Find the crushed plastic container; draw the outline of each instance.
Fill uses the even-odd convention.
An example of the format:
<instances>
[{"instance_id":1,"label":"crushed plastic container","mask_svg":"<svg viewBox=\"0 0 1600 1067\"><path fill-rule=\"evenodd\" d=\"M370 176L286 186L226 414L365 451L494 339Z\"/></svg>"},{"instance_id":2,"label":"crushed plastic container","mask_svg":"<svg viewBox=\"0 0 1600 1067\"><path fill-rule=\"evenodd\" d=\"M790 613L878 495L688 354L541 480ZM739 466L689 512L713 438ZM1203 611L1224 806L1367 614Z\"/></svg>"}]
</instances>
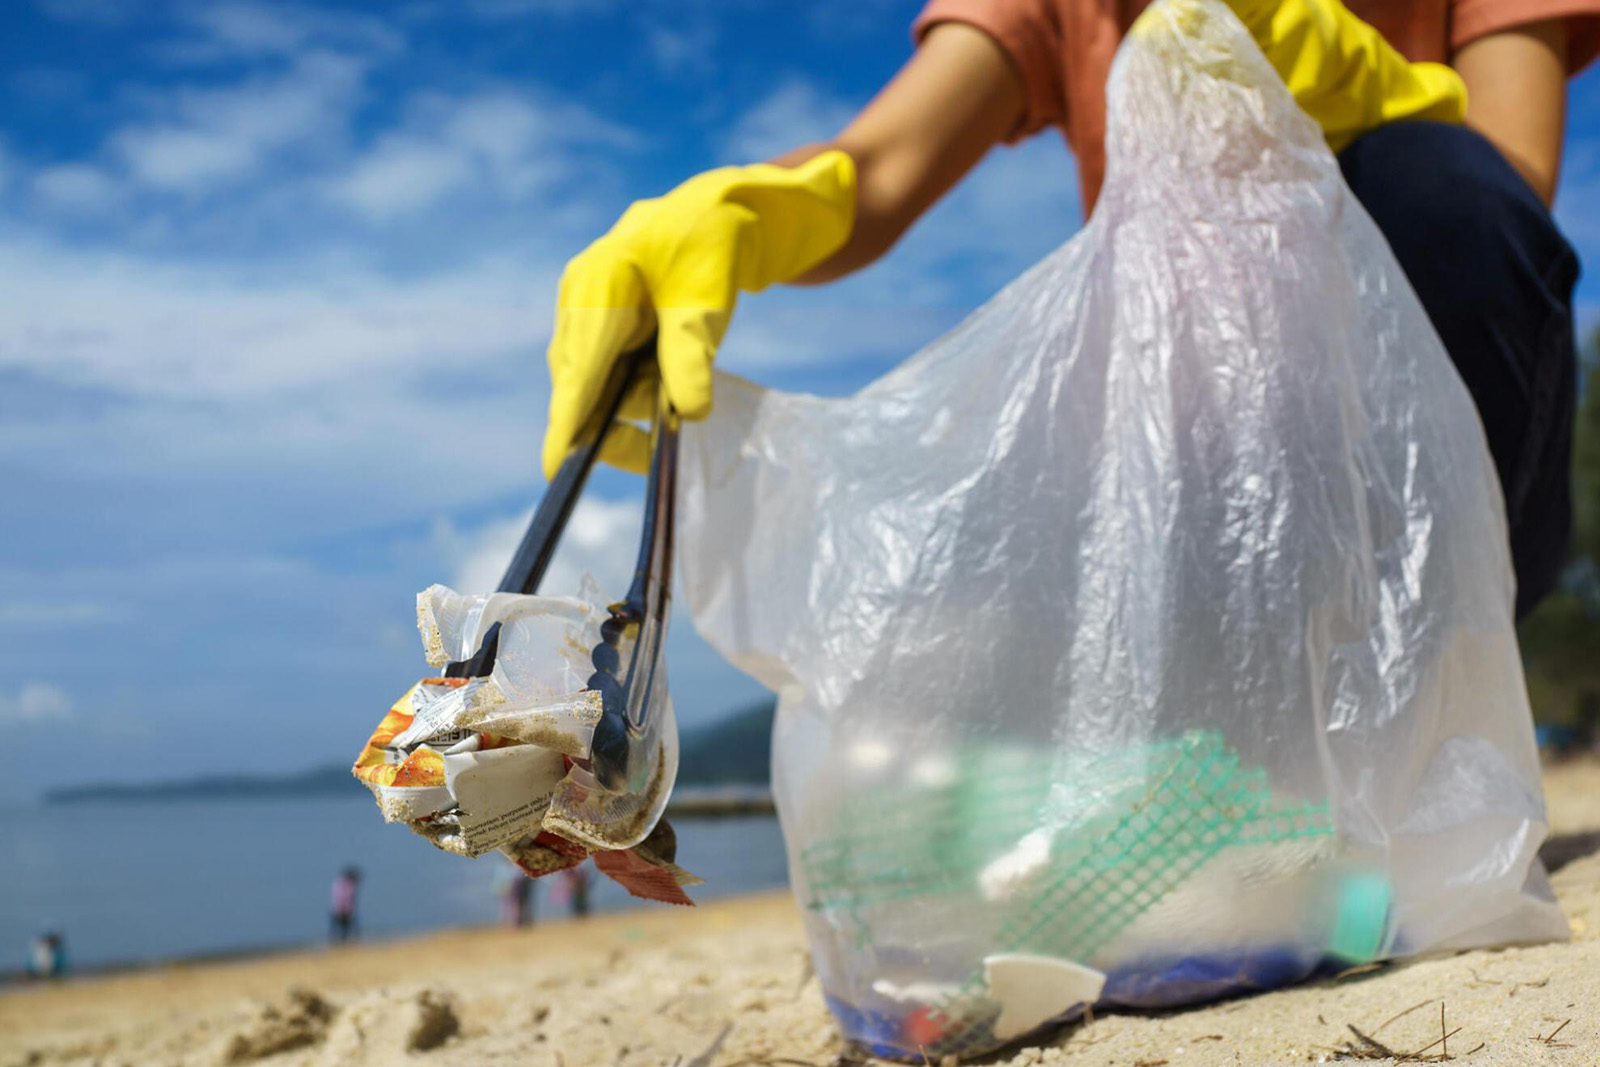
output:
<instances>
[{"instance_id":1,"label":"crushed plastic container","mask_svg":"<svg viewBox=\"0 0 1600 1067\"><path fill-rule=\"evenodd\" d=\"M586 577L577 596L543 596L511 593L461 594L437 584L417 597L417 619L425 656L432 667L470 660L492 628L497 628L497 652L492 669L483 678L424 677L391 706L359 753L352 774L371 790L386 821L405 825L441 849L472 859L498 850L532 878L579 865L587 859L637 897L677 904L693 903L683 889L702 880L675 864L676 836L663 816L677 772L678 737L664 672L659 666L651 713L659 717L654 757L639 787L613 792L600 788L589 770L596 727L602 719L602 693L589 687L595 671L592 655L610 615L593 581ZM635 637L622 635L630 652Z\"/></svg>"},{"instance_id":2,"label":"crushed plastic container","mask_svg":"<svg viewBox=\"0 0 1600 1067\"><path fill-rule=\"evenodd\" d=\"M845 1035L874 1051L916 1059L980 1053L1093 1001L1158 1006L1282 984L1352 961L1566 935L1535 853L1547 827L1512 614L1512 581L1499 486L1472 402L1381 234L1344 185L1336 161L1232 13L1214 0L1160 0L1126 38L1109 81L1107 181L1086 228L945 336L860 393L842 400L783 394L720 375L714 416L684 429L679 506L682 585L698 627L724 655L780 694L774 742L775 793L820 982Z\"/></svg>"}]
</instances>

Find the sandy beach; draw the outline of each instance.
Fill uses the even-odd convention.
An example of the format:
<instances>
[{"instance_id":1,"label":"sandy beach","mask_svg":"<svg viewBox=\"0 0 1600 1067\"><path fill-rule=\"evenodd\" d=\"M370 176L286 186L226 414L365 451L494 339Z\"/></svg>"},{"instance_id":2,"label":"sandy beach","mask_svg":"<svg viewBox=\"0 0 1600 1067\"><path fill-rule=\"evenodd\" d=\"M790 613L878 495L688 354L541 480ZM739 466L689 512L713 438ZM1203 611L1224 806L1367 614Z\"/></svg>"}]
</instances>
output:
<instances>
[{"instance_id":1,"label":"sandy beach","mask_svg":"<svg viewBox=\"0 0 1600 1067\"><path fill-rule=\"evenodd\" d=\"M290 1067L410 1063L449 1067L502 1063L547 1067L757 1067L867 1063L845 1058L810 969L795 905L782 893L719 902L692 910L656 908L521 931L470 930L344 949L298 952L235 962L173 966L0 993L0 1065L211 1065L251 1063ZM1553 879L1574 934L1569 943L1480 951L1383 967L1321 983L1180 1012L1104 1015L996 1056L990 1063L1141 1067L1292 1064L1336 1061L1413 1062L1441 1057L1472 1064L1600 1064L1600 854L1568 863ZM1546 776L1555 833L1569 835L1600 829L1600 761L1555 766Z\"/></svg>"}]
</instances>

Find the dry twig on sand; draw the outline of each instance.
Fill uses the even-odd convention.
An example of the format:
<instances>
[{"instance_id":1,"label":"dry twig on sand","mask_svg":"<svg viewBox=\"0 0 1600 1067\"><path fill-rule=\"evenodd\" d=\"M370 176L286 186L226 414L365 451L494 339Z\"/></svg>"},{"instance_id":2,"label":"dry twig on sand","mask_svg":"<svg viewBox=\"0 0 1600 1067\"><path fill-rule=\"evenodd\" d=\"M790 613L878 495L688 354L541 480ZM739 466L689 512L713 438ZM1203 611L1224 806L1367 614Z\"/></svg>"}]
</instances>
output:
<instances>
[{"instance_id":1,"label":"dry twig on sand","mask_svg":"<svg viewBox=\"0 0 1600 1067\"><path fill-rule=\"evenodd\" d=\"M1378 1033L1394 1022L1410 1013L1435 1002L1436 998L1430 998L1412 1006L1390 1017L1373 1030L1373 1033Z\"/></svg>"},{"instance_id":2,"label":"dry twig on sand","mask_svg":"<svg viewBox=\"0 0 1600 1067\"><path fill-rule=\"evenodd\" d=\"M1399 1051L1385 1044L1351 1024L1345 1024L1355 1039L1340 1047L1314 1046L1334 1053L1336 1060L1370 1060L1391 1059L1401 1062L1434 1063L1450 1061L1457 1058L1449 1053L1448 1040L1462 1031L1463 1027L1448 1029L1444 1001L1437 998L1430 998L1391 1017L1374 1029L1374 1034L1400 1018L1437 1001L1440 1006L1440 1036L1427 1044L1410 1051ZM1483 1042L1462 1055L1471 1055L1485 1047Z\"/></svg>"},{"instance_id":3,"label":"dry twig on sand","mask_svg":"<svg viewBox=\"0 0 1600 1067\"><path fill-rule=\"evenodd\" d=\"M1573 1020L1569 1018L1557 1027L1549 1036L1545 1037L1539 1038L1544 1044L1556 1047L1571 1047L1564 1044L1554 1045L1554 1038L1565 1029Z\"/></svg>"},{"instance_id":4,"label":"dry twig on sand","mask_svg":"<svg viewBox=\"0 0 1600 1067\"><path fill-rule=\"evenodd\" d=\"M1360 1041L1360 1046L1351 1046L1349 1058L1365 1058L1370 1059L1397 1058L1404 1054L1396 1052L1372 1037L1364 1033L1352 1024L1347 1024L1347 1028Z\"/></svg>"},{"instance_id":5,"label":"dry twig on sand","mask_svg":"<svg viewBox=\"0 0 1600 1067\"><path fill-rule=\"evenodd\" d=\"M684 1067L708 1067L733 1029L733 1022L727 1022L708 1047Z\"/></svg>"}]
</instances>

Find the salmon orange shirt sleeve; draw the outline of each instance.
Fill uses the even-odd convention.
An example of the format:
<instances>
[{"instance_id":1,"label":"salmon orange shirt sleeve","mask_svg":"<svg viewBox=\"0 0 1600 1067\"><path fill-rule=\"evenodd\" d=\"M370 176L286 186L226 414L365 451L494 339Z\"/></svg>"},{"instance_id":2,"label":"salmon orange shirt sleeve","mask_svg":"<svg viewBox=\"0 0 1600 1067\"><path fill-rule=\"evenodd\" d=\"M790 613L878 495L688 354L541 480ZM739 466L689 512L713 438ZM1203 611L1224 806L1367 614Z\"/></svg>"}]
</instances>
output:
<instances>
[{"instance_id":1,"label":"salmon orange shirt sleeve","mask_svg":"<svg viewBox=\"0 0 1600 1067\"><path fill-rule=\"evenodd\" d=\"M1007 55L1021 78L1025 97L1024 113L1006 140L1013 142L1027 138L1047 126L1064 124L1062 70L1063 45L1057 7L1051 0L931 0L912 25L913 40L919 42L932 27L942 22L958 22L975 27L995 40Z\"/></svg>"},{"instance_id":2,"label":"salmon orange shirt sleeve","mask_svg":"<svg viewBox=\"0 0 1600 1067\"><path fill-rule=\"evenodd\" d=\"M1600 0L1453 0L1450 12L1450 45L1452 53L1481 37L1527 24L1556 19L1565 19L1568 35L1568 74L1576 74L1591 63L1600 52Z\"/></svg>"}]
</instances>

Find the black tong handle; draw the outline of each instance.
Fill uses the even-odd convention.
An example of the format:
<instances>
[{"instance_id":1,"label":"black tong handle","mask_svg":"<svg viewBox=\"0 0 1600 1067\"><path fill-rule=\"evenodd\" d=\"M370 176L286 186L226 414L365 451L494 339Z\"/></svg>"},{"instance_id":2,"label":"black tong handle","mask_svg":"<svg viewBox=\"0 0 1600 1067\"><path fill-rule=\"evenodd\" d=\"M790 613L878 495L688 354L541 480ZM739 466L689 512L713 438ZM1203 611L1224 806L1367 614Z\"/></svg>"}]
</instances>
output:
<instances>
[{"instance_id":1,"label":"black tong handle","mask_svg":"<svg viewBox=\"0 0 1600 1067\"><path fill-rule=\"evenodd\" d=\"M616 418L626 394L644 367L656 359L655 337L615 362L595 413L547 489L496 591L504 593L532 594L536 593L598 456L605 432ZM500 625L496 623L489 629L477 653L468 660L452 662L446 668L443 676L453 678L485 677L492 671L497 654Z\"/></svg>"},{"instance_id":2,"label":"black tong handle","mask_svg":"<svg viewBox=\"0 0 1600 1067\"><path fill-rule=\"evenodd\" d=\"M648 770L660 724L648 720L657 700L655 689L670 606L678 442L677 418L662 392L652 431L652 458L647 486L640 549L631 586L624 600L610 606L610 616L601 627L602 642L592 650L591 661L596 669L587 682L587 688L602 695L602 715L595 727L591 747L591 769L601 787L611 792L640 791L649 785L641 776ZM622 649L628 636L633 637L627 664L622 662Z\"/></svg>"}]
</instances>

